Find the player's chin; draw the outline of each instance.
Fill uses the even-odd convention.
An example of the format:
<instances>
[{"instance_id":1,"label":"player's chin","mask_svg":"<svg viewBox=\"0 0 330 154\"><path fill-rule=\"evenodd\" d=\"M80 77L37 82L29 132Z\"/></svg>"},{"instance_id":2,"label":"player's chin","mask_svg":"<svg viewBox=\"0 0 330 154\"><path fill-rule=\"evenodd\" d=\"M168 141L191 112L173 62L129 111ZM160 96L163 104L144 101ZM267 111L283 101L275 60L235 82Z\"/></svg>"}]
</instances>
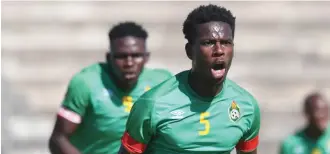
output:
<instances>
[{"instance_id":1,"label":"player's chin","mask_svg":"<svg viewBox=\"0 0 330 154\"><path fill-rule=\"evenodd\" d=\"M225 72L225 73L221 75L217 74L211 73L211 80L212 80L214 84L222 84L224 81L226 77L227 72Z\"/></svg>"},{"instance_id":2,"label":"player's chin","mask_svg":"<svg viewBox=\"0 0 330 154\"><path fill-rule=\"evenodd\" d=\"M137 82L138 78L136 77L131 77L129 78L125 78L125 81L128 83L133 83Z\"/></svg>"},{"instance_id":3,"label":"player's chin","mask_svg":"<svg viewBox=\"0 0 330 154\"><path fill-rule=\"evenodd\" d=\"M132 73L124 73L124 74L123 76L125 80L133 80L138 78L138 73L134 73L136 72Z\"/></svg>"},{"instance_id":4,"label":"player's chin","mask_svg":"<svg viewBox=\"0 0 330 154\"><path fill-rule=\"evenodd\" d=\"M317 124L320 129L322 130L326 130L328 126L328 121L321 121L321 122Z\"/></svg>"},{"instance_id":5,"label":"player's chin","mask_svg":"<svg viewBox=\"0 0 330 154\"><path fill-rule=\"evenodd\" d=\"M138 78L138 76L133 75L135 76L130 75L128 76L124 76L124 79L127 84L135 84L137 82Z\"/></svg>"},{"instance_id":6,"label":"player's chin","mask_svg":"<svg viewBox=\"0 0 330 154\"><path fill-rule=\"evenodd\" d=\"M221 76L223 77L213 77L214 84L217 85L222 84L224 82L225 78L225 76Z\"/></svg>"}]
</instances>

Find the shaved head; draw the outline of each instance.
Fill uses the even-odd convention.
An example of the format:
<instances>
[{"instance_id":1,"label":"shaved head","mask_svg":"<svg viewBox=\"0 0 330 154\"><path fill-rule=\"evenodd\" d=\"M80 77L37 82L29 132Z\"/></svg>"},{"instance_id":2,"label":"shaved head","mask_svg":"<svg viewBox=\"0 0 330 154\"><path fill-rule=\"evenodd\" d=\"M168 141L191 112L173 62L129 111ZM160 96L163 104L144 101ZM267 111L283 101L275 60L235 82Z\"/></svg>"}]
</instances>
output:
<instances>
[{"instance_id":1,"label":"shaved head","mask_svg":"<svg viewBox=\"0 0 330 154\"><path fill-rule=\"evenodd\" d=\"M312 93L306 97L304 104L304 111L307 119L310 125L316 126L317 128L321 130L325 130L327 128L329 117L329 105L324 96L319 93L315 92L316 93Z\"/></svg>"}]
</instances>

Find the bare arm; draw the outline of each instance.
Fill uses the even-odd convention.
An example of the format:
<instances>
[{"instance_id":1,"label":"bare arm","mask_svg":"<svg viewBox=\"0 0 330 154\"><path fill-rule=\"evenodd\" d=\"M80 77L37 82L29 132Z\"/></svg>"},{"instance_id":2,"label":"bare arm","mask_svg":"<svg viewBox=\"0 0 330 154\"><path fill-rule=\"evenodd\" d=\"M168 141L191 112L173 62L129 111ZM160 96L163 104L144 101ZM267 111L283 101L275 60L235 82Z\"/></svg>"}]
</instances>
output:
<instances>
[{"instance_id":1,"label":"bare arm","mask_svg":"<svg viewBox=\"0 0 330 154\"><path fill-rule=\"evenodd\" d=\"M131 154L133 153L129 153L122 145L119 150L118 154Z\"/></svg>"},{"instance_id":2,"label":"bare arm","mask_svg":"<svg viewBox=\"0 0 330 154\"><path fill-rule=\"evenodd\" d=\"M57 117L54 129L51 136L49 140L49 148L52 154L80 154L80 153L70 142L68 138L76 129L79 124L74 123L67 120L66 119L59 116L57 116Z\"/></svg>"},{"instance_id":3,"label":"bare arm","mask_svg":"<svg viewBox=\"0 0 330 154\"><path fill-rule=\"evenodd\" d=\"M49 140L49 149L52 154L80 154L81 152L75 147L70 143L69 138L79 125L80 124L88 106L90 101L90 88L83 74L77 73L70 81L64 98L61 104L62 104L57 113L57 117L53 131L51 136Z\"/></svg>"},{"instance_id":4,"label":"bare arm","mask_svg":"<svg viewBox=\"0 0 330 154\"><path fill-rule=\"evenodd\" d=\"M244 152L237 150L237 154L257 154L257 149L254 150L250 152Z\"/></svg>"}]
</instances>

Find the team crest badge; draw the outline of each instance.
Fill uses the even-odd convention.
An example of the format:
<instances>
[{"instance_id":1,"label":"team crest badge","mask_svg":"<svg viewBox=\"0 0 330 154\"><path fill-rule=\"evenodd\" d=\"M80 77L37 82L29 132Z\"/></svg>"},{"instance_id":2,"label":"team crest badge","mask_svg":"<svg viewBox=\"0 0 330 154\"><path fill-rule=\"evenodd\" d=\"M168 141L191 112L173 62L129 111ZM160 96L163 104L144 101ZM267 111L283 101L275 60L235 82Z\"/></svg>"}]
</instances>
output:
<instances>
[{"instance_id":1,"label":"team crest badge","mask_svg":"<svg viewBox=\"0 0 330 154\"><path fill-rule=\"evenodd\" d=\"M229 109L229 116L232 121L237 121L240 117L240 109L238 105L234 100L231 104L230 108Z\"/></svg>"}]
</instances>

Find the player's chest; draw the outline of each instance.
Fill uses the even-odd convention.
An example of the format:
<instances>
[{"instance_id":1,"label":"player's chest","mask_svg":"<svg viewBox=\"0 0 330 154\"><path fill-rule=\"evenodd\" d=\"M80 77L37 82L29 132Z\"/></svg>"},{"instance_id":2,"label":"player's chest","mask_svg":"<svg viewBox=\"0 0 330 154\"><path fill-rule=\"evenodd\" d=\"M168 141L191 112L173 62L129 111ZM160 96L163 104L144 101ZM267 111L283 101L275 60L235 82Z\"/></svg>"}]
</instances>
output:
<instances>
[{"instance_id":1,"label":"player's chest","mask_svg":"<svg viewBox=\"0 0 330 154\"><path fill-rule=\"evenodd\" d=\"M135 101L146 91L150 89L151 88L147 85L136 89L134 91L129 94L124 94L115 90L104 88L100 90L96 91L92 94L90 106L89 105L90 110L93 114L95 116L98 118L105 118L110 119L108 118L114 119L123 117L128 116L129 113Z\"/></svg>"},{"instance_id":2,"label":"player's chest","mask_svg":"<svg viewBox=\"0 0 330 154\"><path fill-rule=\"evenodd\" d=\"M104 91L97 94L94 94L90 101L91 102L87 109L87 113L85 119L89 126L96 132L102 133L106 136L120 135L124 132L126 122L131 109L135 101L138 99L139 95L137 92L133 95L115 95L112 91L108 90L104 90Z\"/></svg>"},{"instance_id":3,"label":"player's chest","mask_svg":"<svg viewBox=\"0 0 330 154\"><path fill-rule=\"evenodd\" d=\"M157 133L159 133L159 137L167 143L177 147L185 149L194 148L193 145L197 146L209 146L217 151L222 151L231 150L237 143L242 137L244 133L248 130L249 126L249 121L244 118L244 112L237 108L231 108L231 106L218 106L224 108L220 109L217 107L210 108L202 112L194 112L189 109L179 109L171 111L168 118L164 118L157 129Z\"/></svg>"},{"instance_id":4,"label":"player's chest","mask_svg":"<svg viewBox=\"0 0 330 154\"><path fill-rule=\"evenodd\" d=\"M90 112L93 116L98 119L102 119L105 118L109 120L111 119L115 120L117 118L128 116L129 113L134 103L138 97L137 95L129 95L125 96L125 95L105 94L104 96L100 96L92 98L91 101L89 108Z\"/></svg>"}]
</instances>

